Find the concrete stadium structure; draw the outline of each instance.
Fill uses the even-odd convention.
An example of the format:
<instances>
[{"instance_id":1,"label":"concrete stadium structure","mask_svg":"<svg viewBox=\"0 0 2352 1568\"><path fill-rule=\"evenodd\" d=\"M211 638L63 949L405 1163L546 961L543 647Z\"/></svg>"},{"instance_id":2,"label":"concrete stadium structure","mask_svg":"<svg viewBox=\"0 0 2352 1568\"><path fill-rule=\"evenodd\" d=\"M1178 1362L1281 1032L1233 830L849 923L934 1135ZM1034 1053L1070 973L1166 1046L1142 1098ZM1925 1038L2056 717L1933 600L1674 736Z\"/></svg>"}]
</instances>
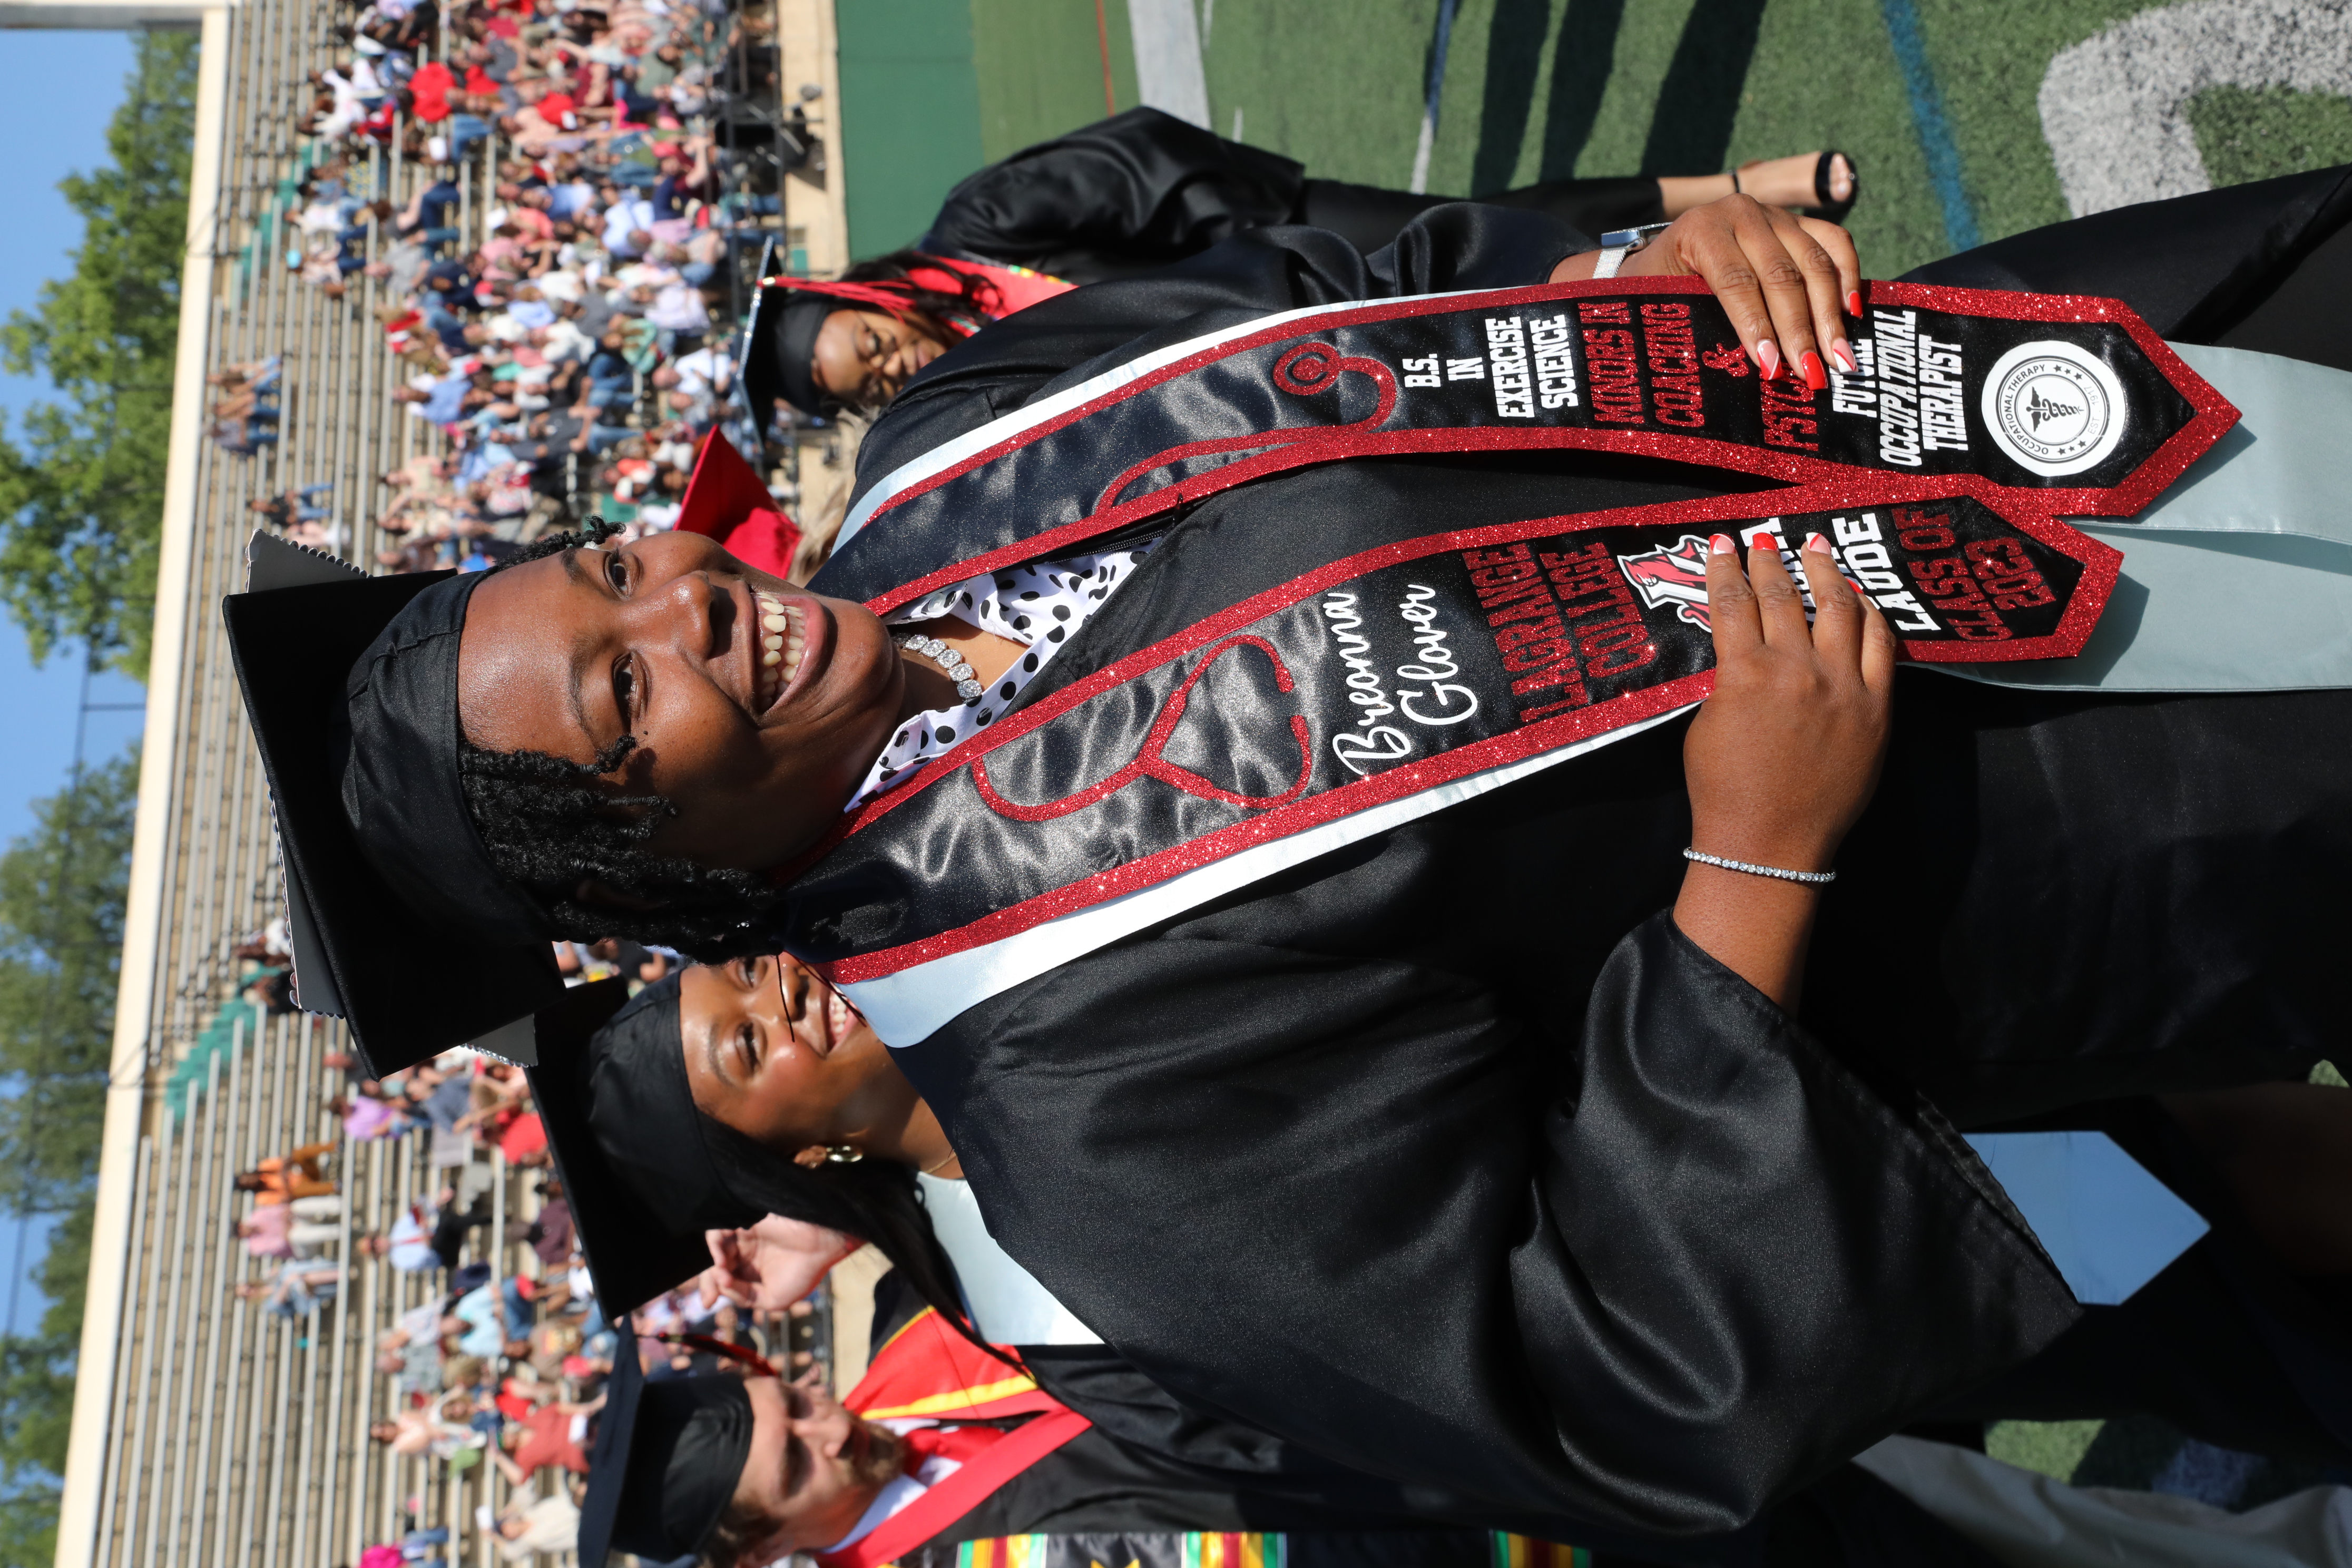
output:
<instances>
[{"instance_id":1,"label":"concrete stadium structure","mask_svg":"<svg viewBox=\"0 0 2352 1568\"><path fill-rule=\"evenodd\" d=\"M342 1135L323 1100L340 1087L320 1058L347 1042L341 1024L298 1014L221 1025L237 991L236 945L281 912L266 785L242 708L216 605L243 584L250 500L299 483L331 482L345 556L373 561L377 476L441 438L391 399L400 371L373 317L382 286L354 273L349 299L329 300L283 266L285 194L323 151L296 131L310 106L307 72L336 63L338 7L322 0L247 0L233 5L163 0L83 0L64 5L0 4L0 27L199 28L201 64L144 750L88 1298L56 1559L60 1568L194 1568L201 1563L300 1568L354 1563L368 1543L399 1540L404 1520L451 1526L453 1562L496 1561L476 1510L503 1506L509 1489L488 1463L454 1474L435 1458L397 1457L368 1439L369 1423L390 1415L394 1394L371 1363L374 1338L436 1286L376 1263L353 1268L338 1300L304 1319L274 1318L233 1293L252 1268L228 1224L239 1206L229 1174L291 1147ZM335 1164L346 1201L343 1248L443 1183L422 1137L343 1147ZM261 458L237 458L205 441L209 373L276 353L285 356L278 444ZM521 1238L538 1204L532 1184L495 1164L492 1222L472 1253L501 1275L540 1268ZM832 191L793 181L776 228L822 267L844 261L837 174ZM782 0L775 17L790 78L832 86L830 0ZM380 192L404 201L435 172L403 165L397 145L365 153ZM496 142L458 172L467 243L478 242Z\"/></svg>"}]
</instances>

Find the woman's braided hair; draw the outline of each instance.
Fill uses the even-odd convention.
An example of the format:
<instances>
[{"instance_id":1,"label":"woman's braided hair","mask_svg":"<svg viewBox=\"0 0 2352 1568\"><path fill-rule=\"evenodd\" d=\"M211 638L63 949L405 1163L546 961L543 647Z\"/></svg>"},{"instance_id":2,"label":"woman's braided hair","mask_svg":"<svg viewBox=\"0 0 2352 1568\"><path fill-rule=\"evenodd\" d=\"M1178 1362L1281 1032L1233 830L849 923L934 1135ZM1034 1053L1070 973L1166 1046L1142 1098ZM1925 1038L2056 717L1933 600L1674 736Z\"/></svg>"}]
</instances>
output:
<instances>
[{"instance_id":1,"label":"woman's braided hair","mask_svg":"<svg viewBox=\"0 0 2352 1568\"><path fill-rule=\"evenodd\" d=\"M919 250L903 249L854 264L841 274L840 281L904 286L908 308L968 335L989 324L998 305L998 289L984 274L963 271L957 268L942 265L940 259ZM953 294L916 281L918 268L932 279L944 275L955 279L960 286Z\"/></svg>"},{"instance_id":2,"label":"woman's braided hair","mask_svg":"<svg viewBox=\"0 0 2352 1568\"><path fill-rule=\"evenodd\" d=\"M494 752L460 741L460 781L474 825L499 871L530 891L565 935L587 941L614 936L672 946L704 962L772 950L760 917L781 901L782 891L754 871L709 868L643 847L664 819L677 814L672 802L658 794L620 795L602 786L636 748L636 738L625 734L585 763L536 751ZM618 529L599 520L580 530L546 536L490 570L494 573L576 548L595 547ZM626 898L659 906L642 910L584 902L578 893L591 879Z\"/></svg>"}]
</instances>

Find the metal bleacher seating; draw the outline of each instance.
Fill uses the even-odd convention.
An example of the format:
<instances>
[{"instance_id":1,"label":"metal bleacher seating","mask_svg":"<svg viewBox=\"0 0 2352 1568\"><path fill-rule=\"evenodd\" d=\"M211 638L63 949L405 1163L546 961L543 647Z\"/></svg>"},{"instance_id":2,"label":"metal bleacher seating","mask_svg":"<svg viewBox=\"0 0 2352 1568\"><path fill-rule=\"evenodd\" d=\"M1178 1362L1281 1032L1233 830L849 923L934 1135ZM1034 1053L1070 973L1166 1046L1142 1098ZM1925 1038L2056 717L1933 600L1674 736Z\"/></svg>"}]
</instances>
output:
<instances>
[{"instance_id":1,"label":"metal bleacher seating","mask_svg":"<svg viewBox=\"0 0 2352 1568\"><path fill-rule=\"evenodd\" d=\"M341 1023L246 1005L237 947L282 912L265 781L245 720L216 605L242 586L251 500L329 483L339 552L370 569L383 541L369 521L388 498L376 477L441 439L390 396L404 374L374 315L384 286L354 272L338 301L289 268L289 201L301 174L333 151L299 133L313 101L308 73L350 57L333 27L352 16L328 0L243 0L205 21L205 48L225 53L216 206L191 228L212 257L204 370L282 355L277 444L246 457L199 442L175 684L161 683L169 649L159 635L158 691L176 691L176 704L151 710L144 767L167 772L169 809L142 813L142 854L161 860L151 958L135 944L125 964L151 963L143 1072L117 1070L115 1090L141 1097L135 1149L110 1142L104 1182L128 1183L128 1235L118 1242L121 1270L110 1366L84 1360L72 1490L95 1487L94 1518L63 1538L59 1562L118 1568L332 1568L415 1527L449 1526L452 1565L499 1560L477 1514L509 1502L509 1485L487 1461L456 1472L439 1458L395 1456L368 1434L401 1400L373 1363L378 1336L446 1279L353 1257L352 1244L443 1184L425 1135L340 1145L331 1168L345 1198L341 1296L306 1317L282 1318L235 1295L236 1283L264 1276L230 1228L247 1203L230 1175L293 1147L343 1136L325 1100L342 1087L323 1054L350 1047ZM521 1237L539 1205L536 1172L509 1172L494 1152L474 1152L488 1166L492 1222L472 1234L467 1255L503 1277L541 1267ZM394 145L345 149L358 190L402 202L441 172L407 165ZM477 242L500 145L495 137L456 171L466 244ZM784 127L770 50L764 100L735 105L736 136L761 145L758 124ZM465 962L419 932L419 984L430 984L432 965ZM83 1446L92 1409L103 1411L98 1441Z\"/></svg>"},{"instance_id":2,"label":"metal bleacher seating","mask_svg":"<svg viewBox=\"0 0 2352 1568\"><path fill-rule=\"evenodd\" d=\"M439 1274L406 1274L365 1258L349 1265L340 1298L306 1318L280 1318L233 1295L236 1281L261 1277L229 1228L242 1204L228 1178L267 1156L341 1131L322 1109L322 1047L338 1033L282 1015L248 1032L242 1020L175 1117L166 1110L141 1146L133 1205L131 1295L114 1369L111 1472L100 1521L100 1562L122 1564L250 1563L257 1567L354 1562L365 1543L399 1541L412 1499L418 1526L449 1525L461 1560L491 1561L487 1540L473 1542L477 1505L504 1506L508 1488L486 1463L452 1475L437 1459L396 1457L367 1438L368 1425L394 1412L394 1388L373 1369L373 1341L401 1313L443 1290ZM432 1193L448 1173L429 1169L424 1137L344 1145L331 1165L346 1203L339 1257L349 1259L354 1236L387 1229L404 1205ZM500 1273L537 1260L516 1244L537 1207L531 1186L510 1178L493 1152L493 1221L480 1256Z\"/></svg>"}]
</instances>

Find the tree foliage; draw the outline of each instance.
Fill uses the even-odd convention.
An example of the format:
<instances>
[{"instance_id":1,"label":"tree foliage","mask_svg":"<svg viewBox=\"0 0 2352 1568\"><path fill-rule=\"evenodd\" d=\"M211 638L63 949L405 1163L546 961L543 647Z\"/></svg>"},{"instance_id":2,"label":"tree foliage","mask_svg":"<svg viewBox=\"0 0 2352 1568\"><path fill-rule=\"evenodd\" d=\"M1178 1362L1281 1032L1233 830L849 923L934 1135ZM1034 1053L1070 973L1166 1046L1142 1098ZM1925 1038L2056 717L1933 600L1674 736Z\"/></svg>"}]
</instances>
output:
<instances>
[{"instance_id":1,"label":"tree foliage","mask_svg":"<svg viewBox=\"0 0 2352 1568\"><path fill-rule=\"evenodd\" d=\"M94 1175L101 1129L137 782L135 756L86 771L76 785L36 804L36 827L0 856L0 1077L14 1081L18 1091L0 1102L0 1210L17 1213L62 1213L81 1202Z\"/></svg>"},{"instance_id":2,"label":"tree foliage","mask_svg":"<svg viewBox=\"0 0 2352 1568\"><path fill-rule=\"evenodd\" d=\"M0 1102L0 1213L55 1216L37 1281L49 1304L34 1331L0 1337L0 1565L47 1563L53 1553L57 1493L68 1440L103 1115L137 784L136 753L86 772L65 791L35 804L35 826L0 855L0 1076L15 1091Z\"/></svg>"},{"instance_id":3,"label":"tree foliage","mask_svg":"<svg viewBox=\"0 0 2352 1568\"><path fill-rule=\"evenodd\" d=\"M0 1337L0 1566L24 1568L53 1563L58 1493L69 1440L93 1207L88 1198L50 1230L37 1280L49 1303L35 1333Z\"/></svg>"},{"instance_id":4,"label":"tree foliage","mask_svg":"<svg viewBox=\"0 0 2352 1568\"><path fill-rule=\"evenodd\" d=\"M59 187L86 225L70 277L45 283L35 311L14 311L0 328L0 362L15 375L47 375L60 397L28 407L15 433L0 431L0 601L25 628L37 661L59 643L90 639L118 668L142 679L146 673L170 420L198 49L193 31L137 34L135 65L108 132L110 164L67 178Z\"/></svg>"}]
</instances>

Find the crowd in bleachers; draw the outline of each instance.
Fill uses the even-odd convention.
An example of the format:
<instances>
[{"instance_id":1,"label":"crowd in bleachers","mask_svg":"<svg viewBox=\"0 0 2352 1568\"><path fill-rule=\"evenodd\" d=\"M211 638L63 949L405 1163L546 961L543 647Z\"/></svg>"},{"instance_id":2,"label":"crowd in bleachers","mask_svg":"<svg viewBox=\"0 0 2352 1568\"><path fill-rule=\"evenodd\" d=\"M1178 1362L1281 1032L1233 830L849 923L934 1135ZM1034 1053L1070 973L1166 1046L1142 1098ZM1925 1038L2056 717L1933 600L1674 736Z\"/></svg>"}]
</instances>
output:
<instances>
[{"instance_id":1,"label":"crowd in bleachers","mask_svg":"<svg viewBox=\"0 0 2352 1568\"><path fill-rule=\"evenodd\" d=\"M714 429L755 459L759 449L730 355L730 331L781 199L751 165L780 171L807 153L805 141L746 132L742 103L779 101L770 14L725 0L503 0L446 7L373 0L337 29L350 52L310 77L309 144L272 205L285 265L327 298L370 310L404 378L390 395L436 437L375 479L379 568L484 568L551 530L598 517L635 535L673 527L699 440ZM588 1431L614 1354L524 1075L507 1062L461 1050L374 1080L356 1056L330 1050L322 1065L344 1082L326 1104L342 1138L287 1151L238 1179L249 1197L233 1221L250 1271L235 1293L272 1314L302 1321L336 1310L361 1269L428 1279L430 1293L375 1341L374 1369L386 1384L375 1440L453 1474L490 1465L518 1489L495 1526L506 1557L571 1548ZM236 993L173 1079L180 1097L234 1037L291 1008L289 935L282 920L238 947ZM223 450L250 458L276 446L289 370L277 354L215 375L212 438ZM335 1165L368 1142L409 1139L427 1182L380 1230L355 1228ZM299 474L246 505L259 524L311 548L349 554L327 487ZM646 1346L681 1372L706 1355L659 1335L742 1331L732 1305L688 1288L633 1314ZM657 980L680 960L632 943L556 944L565 975ZM538 1204L515 1227L536 1260L535 1272L509 1273L489 1254L495 1186L520 1172ZM413 1510L403 1539L370 1549L362 1568L455 1556L449 1529Z\"/></svg>"},{"instance_id":2,"label":"crowd in bleachers","mask_svg":"<svg viewBox=\"0 0 2352 1568\"><path fill-rule=\"evenodd\" d=\"M754 123L746 105L778 105L777 56L767 13L717 0L488 0L444 9L375 0L341 29L352 53L313 77L306 169L281 191L286 264L331 297L370 306L405 378L391 395L442 437L426 454L378 477L376 564L393 570L483 569L549 531L596 517L635 534L673 527L698 441L715 428L751 457L759 451L728 346L744 283L780 207L771 175L809 155L790 127ZM247 456L276 441L276 363L225 392L215 411L215 440ZM263 521L317 549L345 550L318 497L298 489L252 503ZM404 202L394 184L403 169L417 185Z\"/></svg>"},{"instance_id":3,"label":"crowd in bleachers","mask_svg":"<svg viewBox=\"0 0 2352 1568\"><path fill-rule=\"evenodd\" d=\"M616 1341L595 1302L572 1219L524 1072L495 1058L461 1048L380 1079L367 1077L364 1060L343 1049L325 1052L320 1065L342 1085L323 1108L341 1121L341 1137L288 1149L233 1178L243 1204L231 1221L249 1268L233 1293L271 1315L306 1323L346 1300L361 1269L425 1279L427 1295L375 1338L373 1367L384 1386L370 1436L392 1453L413 1457L451 1478L487 1464L513 1489L509 1505L483 1522L508 1562L572 1549L594 1418ZM698 1281L632 1313L651 1376L711 1371L714 1355L678 1339L688 1334L778 1344L779 1321L756 1321ZM431 1187L376 1231L354 1228L338 1167L369 1142L411 1138ZM612 942L556 944L559 967L582 981L622 973L638 984L659 979L681 960L668 950ZM403 1539L370 1549L369 1568L445 1563L455 1554L450 1529L415 1509ZM518 1176L537 1203L534 1215L515 1216L510 1238L527 1246L532 1261L518 1273L490 1247L499 1181ZM285 972L287 928L281 920L241 945L249 992Z\"/></svg>"},{"instance_id":4,"label":"crowd in bleachers","mask_svg":"<svg viewBox=\"0 0 2352 1568\"><path fill-rule=\"evenodd\" d=\"M232 365L206 378L208 384L218 389L211 405L213 440L225 450L247 457L278 441L277 427L279 413L278 392L282 368L282 357L274 355L260 361Z\"/></svg>"}]
</instances>

